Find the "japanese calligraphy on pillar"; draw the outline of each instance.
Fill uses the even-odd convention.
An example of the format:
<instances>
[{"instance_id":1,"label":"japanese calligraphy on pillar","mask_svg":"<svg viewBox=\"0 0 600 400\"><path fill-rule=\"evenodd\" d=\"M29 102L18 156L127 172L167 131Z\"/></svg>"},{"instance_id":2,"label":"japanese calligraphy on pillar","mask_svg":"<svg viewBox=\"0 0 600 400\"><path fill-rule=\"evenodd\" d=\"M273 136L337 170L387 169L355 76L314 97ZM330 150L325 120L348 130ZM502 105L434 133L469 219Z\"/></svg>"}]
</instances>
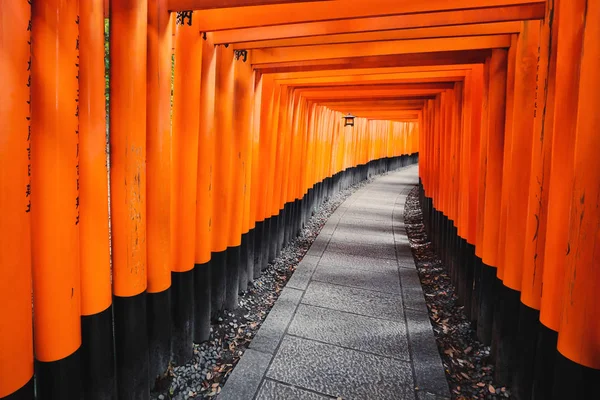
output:
<instances>
[{"instance_id":1,"label":"japanese calligraphy on pillar","mask_svg":"<svg viewBox=\"0 0 600 400\"><path fill-rule=\"evenodd\" d=\"M30 50L27 65L27 72L28 72L26 85L29 90L29 97L27 101L28 106L27 125L27 150L28 162L27 166L28 170L28 181L26 187L25 198L26 196L26 203L25 212L27 213L31 212L31 73L32 61L31 50L32 44L31 37L32 25L31 16L28 22L27 29L29 37L28 42ZM26 0L29 6L31 6L31 0Z\"/></svg>"},{"instance_id":2,"label":"japanese calligraphy on pillar","mask_svg":"<svg viewBox=\"0 0 600 400\"><path fill-rule=\"evenodd\" d=\"M76 193L75 204L76 210L75 225L79 224L80 213L79 208L79 179L80 175L79 168L79 84L78 84L76 89L75 106L75 116L77 120L75 131L75 135L77 136L76 151ZM75 46L76 50L76 78L79 83L79 81L79 58L80 60L79 51L79 27L78 29ZM78 14L75 23L79 26L80 20L79 15Z\"/></svg>"},{"instance_id":3,"label":"japanese calligraphy on pillar","mask_svg":"<svg viewBox=\"0 0 600 400\"><path fill-rule=\"evenodd\" d=\"M536 63L536 76L535 81L536 85L535 89L534 106L534 118L537 118L538 101L539 91L539 74L540 70L541 48L542 47L538 46L538 53Z\"/></svg>"}]
</instances>

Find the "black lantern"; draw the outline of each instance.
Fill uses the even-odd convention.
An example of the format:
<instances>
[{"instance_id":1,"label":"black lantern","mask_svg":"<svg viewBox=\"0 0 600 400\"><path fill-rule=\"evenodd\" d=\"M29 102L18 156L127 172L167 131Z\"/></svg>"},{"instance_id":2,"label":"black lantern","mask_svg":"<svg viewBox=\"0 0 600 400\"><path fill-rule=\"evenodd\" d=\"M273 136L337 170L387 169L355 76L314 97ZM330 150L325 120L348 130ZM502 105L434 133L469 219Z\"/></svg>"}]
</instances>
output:
<instances>
[{"instance_id":1,"label":"black lantern","mask_svg":"<svg viewBox=\"0 0 600 400\"><path fill-rule=\"evenodd\" d=\"M355 116L350 113L346 114L348 115L343 116L344 120L344 127L348 126L352 127L354 126L354 122Z\"/></svg>"}]
</instances>

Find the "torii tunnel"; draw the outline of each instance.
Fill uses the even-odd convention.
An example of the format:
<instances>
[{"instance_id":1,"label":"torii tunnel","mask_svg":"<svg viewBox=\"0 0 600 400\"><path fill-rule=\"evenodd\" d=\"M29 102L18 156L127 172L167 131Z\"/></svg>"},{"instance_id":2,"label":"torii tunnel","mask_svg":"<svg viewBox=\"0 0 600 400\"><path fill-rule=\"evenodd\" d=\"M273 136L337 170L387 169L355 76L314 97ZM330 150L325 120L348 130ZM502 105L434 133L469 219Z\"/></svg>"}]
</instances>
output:
<instances>
[{"instance_id":1,"label":"torii tunnel","mask_svg":"<svg viewBox=\"0 0 600 400\"><path fill-rule=\"evenodd\" d=\"M238 305L238 296L296 234L316 207L337 191L375 175L419 161L420 195L426 227L438 253L447 264L464 310L476 326L479 340L491 346L497 381L511 386L516 399L597 399L600 363L600 0L321 0L0 0L0 75L4 86L0 109L0 399L147 399L154 381L172 363L183 363L192 356L192 344L207 340L214 315Z\"/></svg>"}]
</instances>

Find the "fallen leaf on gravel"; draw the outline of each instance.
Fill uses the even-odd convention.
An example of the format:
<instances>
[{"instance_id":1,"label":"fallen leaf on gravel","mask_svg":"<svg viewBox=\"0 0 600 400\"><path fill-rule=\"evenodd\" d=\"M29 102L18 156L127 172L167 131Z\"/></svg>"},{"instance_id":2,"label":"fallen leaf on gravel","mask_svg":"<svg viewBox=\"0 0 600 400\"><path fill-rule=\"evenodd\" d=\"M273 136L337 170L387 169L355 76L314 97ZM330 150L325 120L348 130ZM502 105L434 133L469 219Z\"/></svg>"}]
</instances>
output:
<instances>
[{"instance_id":1,"label":"fallen leaf on gravel","mask_svg":"<svg viewBox=\"0 0 600 400\"><path fill-rule=\"evenodd\" d=\"M493 394L497 393L496 392L495 388L491 385L488 386L489 391Z\"/></svg>"}]
</instances>

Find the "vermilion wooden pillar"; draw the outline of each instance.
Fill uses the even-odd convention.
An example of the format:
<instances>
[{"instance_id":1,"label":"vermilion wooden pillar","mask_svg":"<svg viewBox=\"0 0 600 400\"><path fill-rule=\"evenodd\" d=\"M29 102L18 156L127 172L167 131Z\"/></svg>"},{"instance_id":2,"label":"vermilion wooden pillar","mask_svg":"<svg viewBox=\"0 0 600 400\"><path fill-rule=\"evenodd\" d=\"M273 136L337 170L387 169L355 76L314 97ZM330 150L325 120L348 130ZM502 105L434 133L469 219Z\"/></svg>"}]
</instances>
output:
<instances>
[{"instance_id":1,"label":"vermilion wooden pillar","mask_svg":"<svg viewBox=\"0 0 600 400\"><path fill-rule=\"evenodd\" d=\"M106 145L105 80L104 59L104 8L103 0L80 1L79 42L80 46L79 69L79 173L81 289L82 339L82 380L83 392L86 399L104 399L114 396L116 385L114 365L114 346L113 342L110 255L108 201L108 179Z\"/></svg>"},{"instance_id":2,"label":"vermilion wooden pillar","mask_svg":"<svg viewBox=\"0 0 600 400\"><path fill-rule=\"evenodd\" d=\"M575 398L591 398L595 396L597 383L600 378L600 306L597 295L600 290L600 158L597 153L600 146L600 136L597 131L600 124L600 115L597 111L597 107L600 102L600 68L600 26L596 22L600 20L600 2L588 1L583 25L584 31L579 78L579 100L576 116L576 134L575 138L573 180L568 241L568 251L563 288L563 304L558 337L558 354L553 398L557 399L572 395Z\"/></svg>"},{"instance_id":3,"label":"vermilion wooden pillar","mask_svg":"<svg viewBox=\"0 0 600 400\"><path fill-rule=\"evenodd\" d=\"M230 292L230 298L237 295L237 279L234 283L231 277L237 269L227 268L231 259L227 261L230 225L230 212L233 200L231 196L232 152L233 130L232 132L233 55L232 50L222 45L218 45L215 50L216 63L215 98L215 132L213 196L213 211L212 222L213 232L211 244L212 246L211 277L213 284L211 288L213 299L211 313L215 315L226 307L226 293ZM235 266L235 259L231 265Z\"/></svg>"},{"instance_id":4,"label":"vermilion wooden pillar","mask_svg":"<svg viewBox=\"0 0 600 400\"><path fill-rule=\"evenodd\" d=\"M231 184L229 193L231 204L229 221L230 225L227 242L228 248L228 285L231 281L232 290L227 293L226 299L227 309L237 308L237 295L247 284L247 275L246 264L242 261L246 259L242 252L243 213L245 204L244 193L244 185L245 181L244 174L245 143L249 123L248 118L250 107L246 102L249 94L247 89L248 85L242 85L240 73L248 75L248 70L240 71L244 67L237 64L243 64L243 58L235 56L230 49L226 49L228 62L231 62L230 68L231 92L230 103L228 103L232 139L231 146L228 150L231 154L231 173L230 178Z\"/></svg>"},{"instance_id":5,"label":"vermilion wooden pillar","mask_svg":"<svg viewBox=\"0 0 600 400\"><path fill-rule=\"evenodd\" d=\"M173 176L171 210L171 221L173 242L171 247L173 256L172 272L171 276L172 282L172 350L173 360L180 365L188 361L193 357L192 347L194 320L194 302L195 226L196 210L199 122L202 55L202 39L197 21L191 11L178 12L176 17L174 90L172 135L173 139Z\"/></svg>"},{"instance_id":6,"label":"vermilion wooden pillar","mask_svg":"<svg viewBox=\"0 0 600 400\"><path fill-rule=\"evenodd\" d=\"M531 172L529 190L529 200L526 227L526 237L523 261L523 271L521 301L519 313L519 325L517 334L519 351L517 355L517 366L513 372L513 390L519 398L531 398L535 373L535 360L538 350L537 345L540 328L540 313L543 271L545 266L545 254L548 207L548 200L555 103L556 64L557 60L558 21L556 17L558 9L558 1L547 2L546 18L541 26L538 65L536 77L536 100L534 111Z\"/></svg>"},{"instance_id":7,"label":"vermilion wooden pillar","mask_svg":"<svg viewBox=\"0 0 600 400\"><path fill-rule=\"evenodd\" d=\"M262 77L259 72L254 71L254 84L253 88L254 96L252 122L251 144L252 154L252 163L251 184L249 214L250 224L253 228L253 276L256 277L260 276L262 257L262 253L261 249L263 237L263 233L264 217L259 216L258 212L259 204L259 198L262 178L259 178L261 162L261 145L262 141L260 128L261 122L261 108L263 95L262 90Z\"/></svg>"},{"instance_id":8,"label":"vermilion wooden pillar","mask_svg":"<svg viewBox=\"0 0 600 400\"><path fill-rule=\"evenodd\" d=\"M151 382L165 372L171 359L171 267L172 263L171 250L172 243L171 226L171 192L164 189L171 186L172 178L171 94L171 67L173 15L167 11L167 0L152 0L148 2L147 97L146 133L147 153L147 271L147 318L149 349L149 374Z\"/></svg>"},{"instance_id":9,"label":"vermilion wooden pillar","mask_svg":"<svg viewBox=\"0 0 600 400\"><path fill-rule=\"evenodd\" d=\"M237 186L237 195L239 203L235 210L236 214L232 215L233 219L239 221L232 227L237 230L234 243L239 243L240 250L239 279L239 292L246 291L249 279L251 280L254 274L253 262L249 260L250 256L249 252L250 242L249 210L250 202L250 177L252 172L250 147L252 130L252 120L254 85L252 69L247 53L239 52L234 54L234 106L233 126L235 137L235 141L239 147L234 155L234 162L237 166L236 180Z\"/></svg>"},{"instance_id":10,"label":"vermilion wooden pillar","mask_svg":"<svg viewBox=\"0 0 600 400\"><path fill-rule=\"evenodd\" d=\"M37 392L40 398L81 399L81 394L81 297L79 233L80 215L79 180L79 116L80 110L78 84L79 70L78 3L55 0L45 0L32 3L32 42L31 81L26 83L31 85L31 224L33 264L34 339L35 347Z\"/></svg>"},{"instance_id":11,"label":"vermilion wooden pillar","mask_svg":"<svg viewBox=\"0 0 600 400\"><path fill-rule=\"evenodd\" d=\"M519 302L523 270L524 247L528 198L527 191L521 193L513 188L528 187L531 167L531 153L533 134L533 113L535 105L535 79L537 67L537 52L539 44L540 25L539 21L522 22L523 27L519 35L516 60L512 134L510 153L505 152L505 157L510 157L508 177L501 184L508 185L509 191L507 198L508 202L506 239L504 251L504 267L502 281L497 280L497 294L502 301L497 303L494 315L494 332L496 367L495 376L501 384L510 385L512 376L511 372L516 364L516 334L518 326Z\"/></svg>"},{"instance_id":12,"label":"vermilion wooden pillar","mask_svg":"<svg viewBox=\"0 0 600 400\"><path fill-rule=\"evenodd\" d=\"M586 8L586 1L580 0L571 2L561 1L555 9L555 21L558 25L555 98L558 102L554 111L550 174L548 178L548 206L540 318L541 324L536 355L536 375L534 380L533 395L535 399L551 398L553 392L554 370L559 327L562 310L563 296L564 272L567 264L568 247L568 228L572 196L575 138L576 125L574 121L577 114L581 56Z\"/></svg>"},{"instance_id":13,"label":"vermilion wooden pillar","mask_svg":"<svg viewBox=\"0 0 600 400\"><path fill-rule=\"evenodd\" d=\"M110 3L110 137L111 167L110 171L112 246L113 265L114 323L117 375L118 398L143 399L149 398L149 364L146 298L147 279L146 194L146 147L147 23L147 0L117 0Z\"/></svg>"},{"instance_id":14,"label":"vermilion wooden pillar","mask_svg":"<svg viewBox=\"0 0 600 400\"><path fill-rule=\"evenodd\" d=\"M5 80L4 90L6 97L0 104L0 135L2 142L0 149L0 209L4 210L0 221L0 303L2 307L2 326L8 329L0 329L0 398L11 396L15 399L32 399L34 394L33 385L33 337L31 295L32 288L31 255L31 113L30 107L31 95L31 32L30 28L31 6L25 1L1 0L0 26L0 74Z\"/></svg>"},{"instance_id":15,"label":"vermilion wooden pillar","mask_svg":"<svg viewBox=\"0 0 600 400\"><path fill-rule=\"evenodd\" d=\"M212 33L207 33L206 38L202 40L202 56L199 115L198 154L197 191L195 247L195 265L194 270L195 300L196 308L194 322L194 341L198 343L207 340L210 334L210 316L213 305L211 301L211 293L213 289L211 285L211 249L213 237L213 191L215 159L214 161L215 125L215 76L216 68L215 47L212 42Z\"/></svg>"}]
</instances>

